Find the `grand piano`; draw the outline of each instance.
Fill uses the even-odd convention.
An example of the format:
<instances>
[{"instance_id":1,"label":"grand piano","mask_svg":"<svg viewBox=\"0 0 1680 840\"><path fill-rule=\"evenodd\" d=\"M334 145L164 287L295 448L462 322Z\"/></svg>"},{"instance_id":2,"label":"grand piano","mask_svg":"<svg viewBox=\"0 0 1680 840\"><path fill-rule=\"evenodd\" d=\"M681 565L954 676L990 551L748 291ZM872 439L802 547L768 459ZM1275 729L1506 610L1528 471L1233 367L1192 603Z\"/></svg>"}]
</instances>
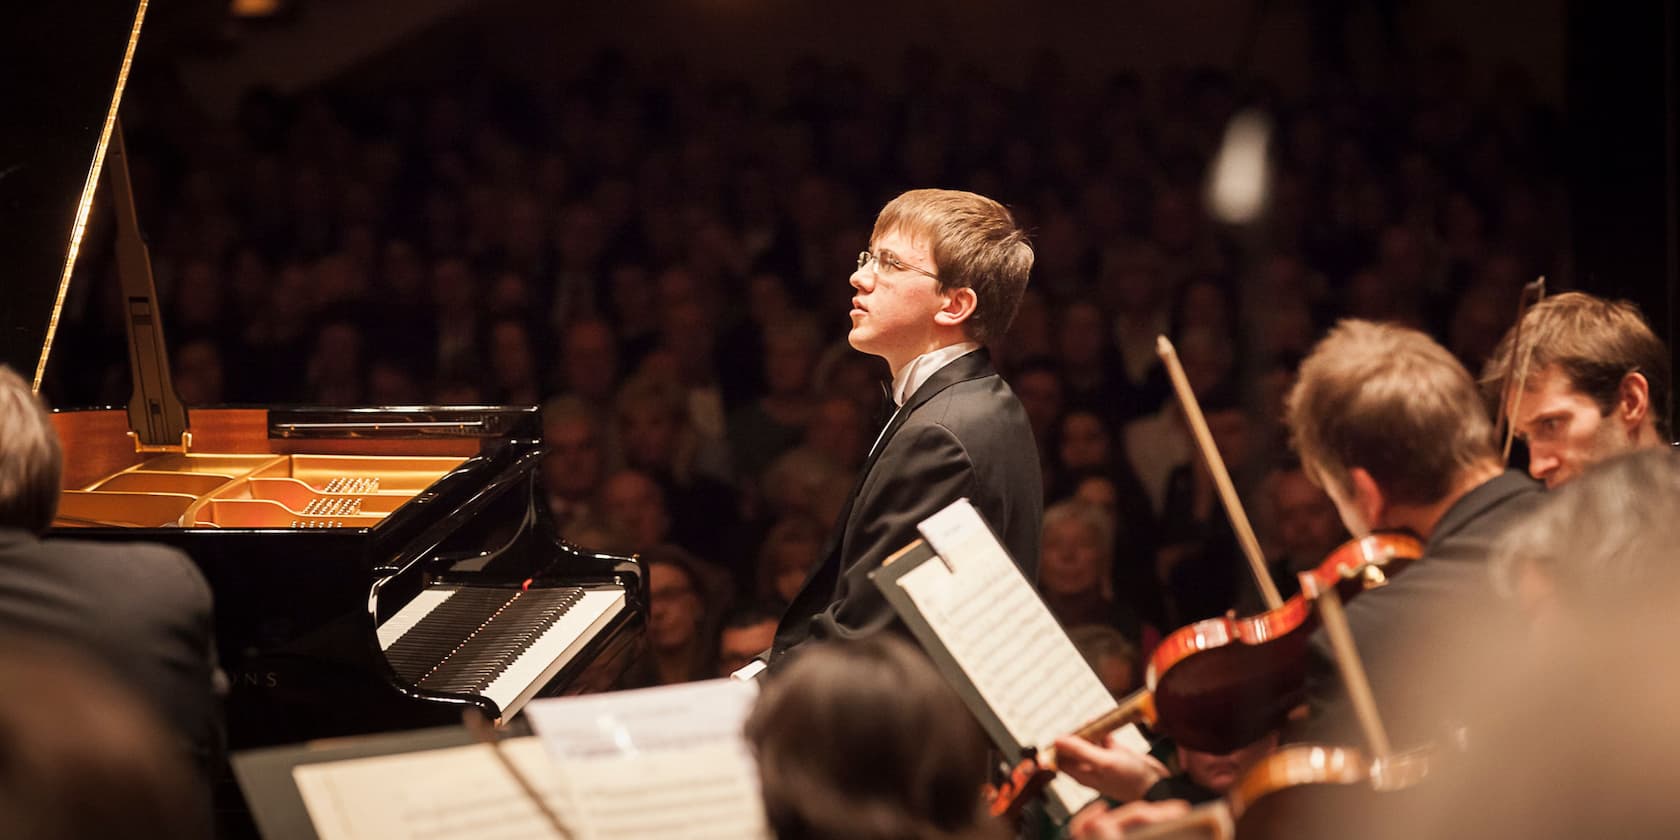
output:
<instances>
[{"instance_id":1,"label":"grand piano","mask_svg":"<svg viewBox=\"0 0 1680 840\"><path fill-rule=\"evenodd\" d=\"M25 28L50 46L35 69L41 82L12 112L29 143L0 147L0 252L10 270L0 320L0 357L39 387L77 255L114 229L134 391L129 407L54 411L65 454L63 489L54 533L95 540L151 540L180 548L192 557L212 587L220 664L230 683L226 707L229 746L236 749L323 737L453 723L470 707L505 722L533 697L613 688L642 649L647 594L636 558L591 551L567 543L540 496L537 471L543 447L536 408L498 406L326 408L283 407L184 408L174 393L146 249L134 208L117 110L147 7L143 1L74 3Z\"/></svg>"}]
</instances>

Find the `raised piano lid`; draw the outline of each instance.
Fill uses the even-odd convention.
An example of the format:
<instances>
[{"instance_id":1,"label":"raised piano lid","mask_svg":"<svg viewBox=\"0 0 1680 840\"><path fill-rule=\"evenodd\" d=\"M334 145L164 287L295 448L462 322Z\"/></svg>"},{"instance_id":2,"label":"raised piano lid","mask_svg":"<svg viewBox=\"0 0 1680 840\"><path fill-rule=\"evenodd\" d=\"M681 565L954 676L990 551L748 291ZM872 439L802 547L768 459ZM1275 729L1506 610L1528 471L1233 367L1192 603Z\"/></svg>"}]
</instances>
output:
<instances>
[{"instance_id":1,"label":"raised piano lid","mask_svg":"<svg viewBox=\"0 0 1680 840\"><path fill-rule=\"evenodd\" d=\"M62 280L73 263L71 242L78 218L84 218L84 187L99 183L98 154L106 121L142 3L137 0L75 0L71 2L10 4L0 35L0 52L13 82L0 87L0 113L6 114L7 129L0 138L0 265L5 266L4 305L0 305L0 362L12 365L28 382L34 379Z\"/></svg>"},{"instance_id":2,"label":"raised piano lid","mask_svg":"<svg viewBox=\"0 0 1680 840\"><path fill-rule=\"evenodd\" d=\"M230 746L237 747L450 722L481 698L427 695L397 681L381 652L375 630L427 584L457 567L491 565L458 577L482 585L574 585L623 588L630 606L597 638L588 641L556 683L600 689L637 646L647 598L634 560L566 545L536 491L541 427L534 407L278 408L193 408L190 447L175 451L138 450L128 410L104 408L54 412L54 422L64 443L66 501L57 535L99 540L149 540L175 545L190 554L213 589L220 661L233 686L227 707ZM32 382L46 362L63 363L45 352L64 282L89 283L73 242L97 201L112 202L112 179L99 173L115 122L118 83L133 54L147 0L76 0L22 5L0 29L0 55L28 66L29 84L0 86L9 125L29 129L0 132L0 358ZM119 253L131 324L147 322L156 332L129 342L161 349L161 332L148 301L137 310L131 280L150 273L143 246ZM135 379L167 385L167 358L131 356ZM113 232L93 214L85 250L108 242Z\"/></svg>"}]
</instances>

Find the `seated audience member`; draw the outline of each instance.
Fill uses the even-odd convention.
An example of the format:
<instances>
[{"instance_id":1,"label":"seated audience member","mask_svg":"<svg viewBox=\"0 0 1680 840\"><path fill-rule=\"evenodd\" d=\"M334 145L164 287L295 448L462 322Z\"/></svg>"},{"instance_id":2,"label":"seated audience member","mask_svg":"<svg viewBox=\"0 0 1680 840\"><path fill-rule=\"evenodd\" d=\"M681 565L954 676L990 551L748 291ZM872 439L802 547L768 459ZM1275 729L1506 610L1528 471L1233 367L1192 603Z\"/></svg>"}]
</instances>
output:
<instances>
[{"instance_id":1,"label":"seated audience member","mask_svg":"<svg viewBox=\"0 0 1680 840\"><path fill-rule=\"evenodd\" d=\"M1113 627L1134 641L1141 641L1143 634L1143 624L1129 607L1116 599L1112 577L1113 523L1100 509L1074 500L1052 504L1044 513L1038 586L1049 610L1064 627L1097 624Z\"/></svg>"},{"instance_id":2,"label":"seated audience member","mask_svg":"<svg viewBox=\"0 0 1680 840\"><path fill-rule=\"evenodd\" d=\"M1498 345L1479 379L1485 397L1494 407L1503 399L1510 378L1527 371L1511 422L1529 447L1529 473L1554 488L1574 478L1595 461L1630 449L1666 446L1672 437L1666 412L1671 387L1670 354L1632 304L1574 292L1552 296L1531 307Z\"/></svg>"},{"instance_id":3,"label":"seated audience member","mask_svg":"<svg viewBox=\"0 0 1680 840\"><path fill-rule=\"evenodd\" d=\"M210 589L196 566L181 552L162 546L137 543L102 543L41 537L53 521L59 501L62 464L61 446L44 407L17 373L0 364L0 558L0 633L76 646L113 671L170 726L179 753L207 775L217 763L221 746L220 710L214 686L216 678ZM0 694L13 694L26 682L3 681Z\"/></svg>"},{"instance_id":4,"label":"seated audience member","mask_svg":"<svg viewBox=\"0 0 1680 840\"><path fill-rule=\"evenodd\" d=\"M1156 518L1144 491L1116 446L1109 426L1097 412L1077 408L1063 415L1054 425L1055 433L1048 445L1055 458L1047 463L1045 478L1049 501L1059 500L1076 493L1089 478L1105 479L1113 491L1107 505L1113 510L1115 543L1113 557L1114 582L1119 598L1148 620L1161 621L1165 616L1152 561L1158 536Z\"/></svg>"},{"instance_id":5,"label":"seated audience member","mask_svg":"<svg viewBox=\"0 0 1680 840\"><path fill-rule=\"evenodd\" d=\"M805 645L767 682L745 729L756 754L768 821L780 840L900 840L904 838L946 838L953 840L1008 837L1006 829L986 815L980 795L987 769L987 744L975 720L919 650L888 633L857 641Z\"/></svg>"},{"instance_id":6,"label":"seated audience member","mask_svg":"<svg viewBox=\"0 0 1680 840\"><path fill-rule=\"evenodd\" d=\"M1090 624L1068 628L1068 634L1075 647L1097 675L1107 690L1118 700L1139 688L1142 662L1136 645L1111 626L1099 624Z\"/></svg>"},{"instance_id":7,"label":"seated audience member","mask_svg":"<svg viewBox=\"0 0 1680 840\"><path fill-rule=\"evenodd\" d=\"M645 549L640 555L646 567L649 596L648 639L652 655L653 683L664 685L709 678L714 674L713 621L724 600L716 585L719 578L693 556L674 546L660 545Z\"/></svg>"},{"instance_id":8,"label":"seated audience member","mask_svg":"<svg viewBox=\"0 0 1680 840\"><path fill-rule=\"evenodd\" d=\"M772 645L777 623L784 608L777 602L756 602L742 605L729 612L722 620L718 638L717 677L727 677L744 666Z\"/></svg>"},{"instance_id":9,"label":"seated audience member","mask_svg":"<svg viewBox=\"0 0 1680 840\"><path fill-rule=\"evenodd\" d=\"M670 535L670 516L663 490L657 482L640 471L627 469L616 472L601 485L599 508L603 524L627 541L626 549L638 550L667 542Z\"/></svg>"},{"instance_id":10,"label":"seated audience member","mask_svg":"<svg viewBox=\"0 0 1680 840\"><path fill-rule=\"evenodd\" d=\"M623 386L616 401L615 430L627 466L643 472L662 487L667 502L672 540L707 557L723 557L725 548L736 535L739 518L738 501L735 490L703 472L697 460L703 441L690 422L683 389L659 378L637 377Z\"/></svg>"},{"instance_id":11,"label":"seated audience member","mask_svg":"<svg viewBox=\"0 0 1680 840\"><path fill-rule=\"evenodd\" d=\"M135 840L193 840L211 837L208 787L175 743L178 738L131 687L76 650L19 636L0 642L0 727L0 835L37 840L96 840L119 837Z\"/></svg>"},{"instance_id":12,"label":"seated audience member","mask_svg":"<svg viewBox=\"0 0 1680 840\"><path fill-rule=\"evenodd\" d=\"M619 363L617 343L611 325L602 320L586 318L572 323L565 331L561 339L560 355L555 366L558 378L555 385L561 393L577 396L590 404L602 406L610 404L618 381Z\"/></svg>"},{"instance_id":13,"label":"seated audience member","mask_svg":"<svg viewBox=\"0 0 1680 840\"><path fill-rule=\"evenodd\" d=\"M517 317L502 317L491 323L484 333L484 355L490 375L491 399L498 404L531 405L541 403L544 389L537 361L541 355L536 347L542 343L526 322Z\"/></svg>"},{"instance_id":14,"label":"seated audience member","mask_svg":"<svg viewBox=\"0 0 1680 840\"><path fill-rule=\"evenodd\" d=\"M217 405L225 402L224 394L225 368L220 347L207 339L198 339L181 344L175 351L173 358L173 383L183 404L192 406Z\"/></svg>"},{"instance_id":15,"label":"seated audience member","mask_svg":"<svg viewBox=\"0 0 1680 840\"><path fill-rule=\"evenodd\" d=\"M579 397L565 396L552 399L542 407L543 441L547 448L542 463L542 477L547 503L564 533L575 523L592 515L596 496L603 480L605 456L602 421L596 412Z\"/></svg>"},{"instance_id":16,"label":"seated audience member","mask_svg":"<svg viewBox=\"0 0 1680 840\"><path fill-rule=\"evenodd\" d=\"M823 453L810 447L801 447L783 454L768 467L761 481L764 515L768 517L778 517L796 514L812 516L823 522L834 522L845 504L853 479Z\"/></svg>"},{"instance_id":17,"label":"seated audience member","mask_svg":"<svg viewBox=\"0 0 1680 840\"><path fill-rule=\"evenodd\" d=\"M1349 537L1332 502L1324 490L1315 486L1297 462L1273 469L1265 484L1266 513L1263 520L1271 525L1270 534L1261 538L1267 551L1269 572L1281 596L1286 599L1299 591L1298 573L1316 568ZM1256 589L1245 586L1239 599L1238 614L1249 615L1262 611L1265 607Z\"/></svg>"},{"instance_id":18,"label":"seated audience member","mask_svg":"<svg viewBox=\"0 0 1680 840\"><path fill-rule=\"evenodd\" d=\"M766 535L760 547L755 592L760 599L786 601L797 593L820 559L826 532L819 520L809 515L796 513L779 519Z\"/></svg>"},{"instance_id":19,"label":"seated audience member","mask_svg":"<svg viewBox=\"0 0 1680 840\"><path fill-rule=\"evenodd\" d=\"M1058 368L1052 360L1040 356L1022 359L1008 379L1026 412L1040 451L1041 463L1056 464L1058 454L1051 445L1057 436L1056 427L1065 407L1064 384ZM1018 315L1016 323L1021 323Z\"/></svg>"},{"instance_id":20,"label":"seated audience member","mask_svg":"<svg viewBox=\"0 0 1680 840\"><path fill-rule=\"evenodd\" d=\"M1169 479L1161 521L1161 544L1157 557L1158 573L1171 602L1175 624L1181 625L1222 614L1235 605L1240 592L1256 589L1249 569L1212 476L1199 453L1188 463L1176 467ZM1240 493L1244 489L1247 457L1247 420L1240 408L1209 406L1206 416L1207 425Z\"/></svg>"},{"instance_id":21,"label":"seated audience member","mask_svg":"<svg viewBox=\"0 0 1680 840\"><path fill-rule=\"evenodd\" d=\"M754 480L779 455L800 443L814 418L816 407L810 387L811 371L821 341L815 325L806 317L796 317L764 327L765 352L763 362L767 391L761 397L738 409L730 416L728 434L737 473L748 481Z\"/></svg>"},{"instance_id":22,"label":"seated audience member","mask_svg":"<svg viewBox=\"0 0 1680 840\"><path fill-rule=\"evenodd\" d=\"M800 448L821 454L846 473L853 473L860 467L872 440L873 429L867 429L867 419L856 402L843 396L832 396L822 400L817 406Z\"/></svg>"}]
</instances>

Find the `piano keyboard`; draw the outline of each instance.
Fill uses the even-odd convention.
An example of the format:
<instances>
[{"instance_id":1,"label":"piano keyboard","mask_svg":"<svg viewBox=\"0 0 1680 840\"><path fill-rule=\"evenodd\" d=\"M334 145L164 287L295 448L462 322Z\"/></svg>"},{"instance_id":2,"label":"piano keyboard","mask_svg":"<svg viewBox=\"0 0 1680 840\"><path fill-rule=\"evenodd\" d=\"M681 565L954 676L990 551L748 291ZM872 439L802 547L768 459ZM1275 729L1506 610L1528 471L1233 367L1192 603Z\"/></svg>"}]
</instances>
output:
<instances>
[{"instance_id":1,"label":"piano keyboard","mask_svg":"<svg viewBox=\"0 0 1680 840\"><path fill-rule=\"evenodd\" d=\"M503 720L510 718L580 651L626 604L622 588L589 589L566 587L525 590L485 587L433 587L422 592L378 628L378 638L385 655L399 675L420 688L437 691L481 695L497 703Z\"/></svg>"}]
</instances>

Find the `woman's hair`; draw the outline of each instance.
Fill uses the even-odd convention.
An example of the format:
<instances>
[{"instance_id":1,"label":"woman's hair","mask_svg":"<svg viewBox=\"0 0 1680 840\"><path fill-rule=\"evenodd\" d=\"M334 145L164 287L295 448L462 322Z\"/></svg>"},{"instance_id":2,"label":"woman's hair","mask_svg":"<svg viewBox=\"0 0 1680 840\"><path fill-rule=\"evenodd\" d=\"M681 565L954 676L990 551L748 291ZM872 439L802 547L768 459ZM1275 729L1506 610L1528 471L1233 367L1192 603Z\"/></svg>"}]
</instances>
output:
<instances>
[{"instance_id":1,"label":"woman's hair","mask_svg":"<svg viewBox=\"0 0 1680 840\"><path fill-rule=\"evenodd\" d=\"M769 680L746 726L746 736L756 751L768 821L780 840L910 840L916 838L1002 838L1007 832L984 814L980 794L986 773L986 743L972 716L920 652L896 637L884 634L855 642L835 642L808 646Z\"/></svg>"}]
</instances>

